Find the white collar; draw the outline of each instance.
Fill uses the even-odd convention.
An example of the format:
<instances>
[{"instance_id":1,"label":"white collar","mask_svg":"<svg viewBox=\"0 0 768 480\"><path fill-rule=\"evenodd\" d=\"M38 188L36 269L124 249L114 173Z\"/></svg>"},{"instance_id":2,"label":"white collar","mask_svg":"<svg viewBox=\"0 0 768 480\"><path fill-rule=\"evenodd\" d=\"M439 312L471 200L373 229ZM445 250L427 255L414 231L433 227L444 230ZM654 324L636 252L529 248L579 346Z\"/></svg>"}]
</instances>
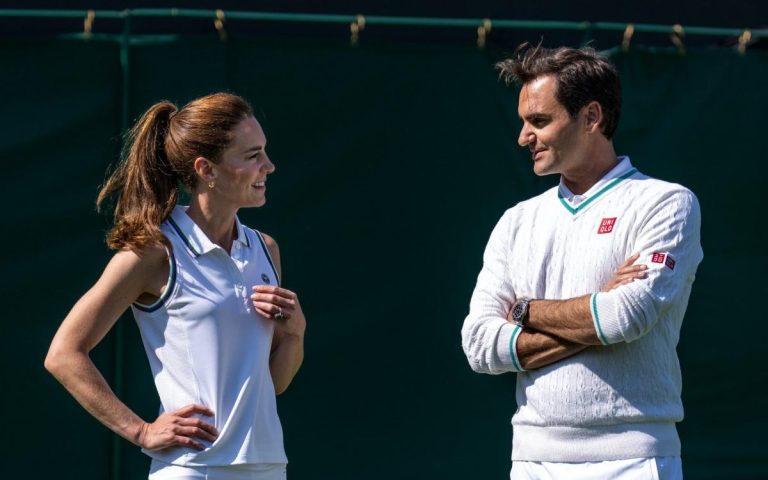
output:
<instances>
[{"instance_id":1,"label":"white collar","mask_svg":"<svg viewBox=\"0 0 768 480\"><path fill-rule=\"evenodd\" d=\"M168 220L170 224L176 231L193 254L196 256L207 253L219 247L219 246L212 242L197 224L187 214L187 210L188 206L177 205L172 212ZM250 243L242 225L236 215L235 220L236 229L238 233L235 240L250 248Z\"/></svg>"},{"instance_id":2,"label":"white collar","mask_svg":"<svg viewBox=\"0 0 768 480\"><path fill-rule=\"evenodd\" d=\"M561 175L558 188L560 197L568 201L572 207L576 207L603 189L609 182L627 173L633 169L629 156L618 156L619 163L599 180L586 192L582 194L574 194L565 184Z\"/></svg>"}]
</instances>

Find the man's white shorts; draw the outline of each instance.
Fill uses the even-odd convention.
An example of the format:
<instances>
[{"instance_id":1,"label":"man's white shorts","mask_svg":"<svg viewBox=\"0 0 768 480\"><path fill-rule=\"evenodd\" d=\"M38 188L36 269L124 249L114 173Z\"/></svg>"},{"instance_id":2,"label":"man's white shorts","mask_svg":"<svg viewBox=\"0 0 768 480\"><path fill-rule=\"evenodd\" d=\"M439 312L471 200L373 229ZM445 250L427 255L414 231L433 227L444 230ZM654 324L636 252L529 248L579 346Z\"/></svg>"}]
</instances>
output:
<instances>
[{"instance_id":1,"label":"man's white shorts","mask_svg":"<svg viewBox=\"0 0 768 480\"><path fill-rule=\"evenodd\" d=\"M181 466L164 463L153 459L150 467L149 480L286 480L286 464L251 464L222 466L200 467Z\"/></svg>"},{"instance_id":2,"label":"man's white shorts","mask_svg":"<svg viewBox=\"0 0 768 480\"><path fill-rule=\"evenodd\" d=\"M510 480L557 480L561 479L580 480L683 480L681 457L652 457L600 462L566 463L519 461L513 462L510 476Z\"/></svg>"}]
</instances>

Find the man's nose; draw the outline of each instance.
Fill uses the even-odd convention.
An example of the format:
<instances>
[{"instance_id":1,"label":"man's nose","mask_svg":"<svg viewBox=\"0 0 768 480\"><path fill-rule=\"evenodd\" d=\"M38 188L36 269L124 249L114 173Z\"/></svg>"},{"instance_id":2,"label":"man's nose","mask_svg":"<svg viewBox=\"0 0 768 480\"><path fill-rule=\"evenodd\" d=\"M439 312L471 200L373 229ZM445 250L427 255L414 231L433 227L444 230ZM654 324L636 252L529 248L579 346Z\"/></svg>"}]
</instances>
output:
<instances>
[{"instance_id":1,"label":"man's nose","mask_svg":"<svg viewBox=\"0 0 768 480\"><path fill-rule=\"evenodd\" d=\"M520 132L518 139L518 144L523 147L535 142L535 138L532 132L524 125Z\"/></svg>"}]
</instances>

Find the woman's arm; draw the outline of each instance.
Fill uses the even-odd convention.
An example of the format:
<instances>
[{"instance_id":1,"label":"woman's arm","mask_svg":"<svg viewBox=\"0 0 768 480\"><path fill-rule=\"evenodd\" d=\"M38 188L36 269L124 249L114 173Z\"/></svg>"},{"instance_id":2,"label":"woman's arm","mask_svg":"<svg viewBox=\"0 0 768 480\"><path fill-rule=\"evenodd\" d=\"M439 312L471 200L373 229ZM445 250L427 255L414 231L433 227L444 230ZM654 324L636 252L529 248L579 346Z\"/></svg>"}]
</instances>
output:
<instances>
[{"instance_id":1,"label":"woman's arm","mask_svg":"<svg viewBox=\"0 0 768 480\"><path fill-rule=\"evenodd\" d=\"M306 321L297 296L294 292L280 287L267 285L260 285L252 287L254 292L251 298L256 309L263 317L274 319L275 327L270 358L270 370L275 390L278 395L285 391L300 368L304 355L304 334L306 326ZM279 275L282 279L279 249L277 243L269 235L264 235L264 239Z\"/></svg>"},{"instance_id":2,"label":"woman's arm","mask_svg":"<svg viewBox=\"0 0 768 480\"><path fill-rule=\"evenodd\" d=\"M194 438L215 439L215 430L211 425L189 416L195 413L214 414L202 405L191 405L175 412L167 412L151 424L143 420L117 398L89 356L90 351L100 342L116 322L120 315L139 297L150 295L159 297L169 271L166 252L163 247L158 246L139 252L123 250L115 254L94 286L78 301L64 320L53 339L45 361L45 368L55 376L85 409L106 426L119 435L137 445L150 449L181 445L202 449L203 445Z\"/></svg>"}]
</instances>

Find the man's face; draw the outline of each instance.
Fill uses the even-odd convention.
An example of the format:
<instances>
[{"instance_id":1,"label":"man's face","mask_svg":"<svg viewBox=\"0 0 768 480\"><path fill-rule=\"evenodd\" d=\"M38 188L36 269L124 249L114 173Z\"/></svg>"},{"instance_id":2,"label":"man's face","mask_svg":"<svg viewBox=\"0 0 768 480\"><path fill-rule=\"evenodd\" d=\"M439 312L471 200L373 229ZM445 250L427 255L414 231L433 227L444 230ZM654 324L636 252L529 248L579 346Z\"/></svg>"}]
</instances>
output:
<instances>
[{"instance_id":1,"label":"man's face","mask_svg":"<svg viewBox=\"0 0 768 480\"><path fill-rule=\"evenodd\" d=\"M585 161L586 137L584 130L579 128L578 116L573 119L563 105L558 102L555 96L556 88L556 78L548 75L539 77L523 85L519 98L518 112L523 124L518 140L519 145L528 147L532 154L534 172L538 175L563 174L567 177L569 172L575 171L582 167L581 163Z\"/></svg>"}]
</instances>

